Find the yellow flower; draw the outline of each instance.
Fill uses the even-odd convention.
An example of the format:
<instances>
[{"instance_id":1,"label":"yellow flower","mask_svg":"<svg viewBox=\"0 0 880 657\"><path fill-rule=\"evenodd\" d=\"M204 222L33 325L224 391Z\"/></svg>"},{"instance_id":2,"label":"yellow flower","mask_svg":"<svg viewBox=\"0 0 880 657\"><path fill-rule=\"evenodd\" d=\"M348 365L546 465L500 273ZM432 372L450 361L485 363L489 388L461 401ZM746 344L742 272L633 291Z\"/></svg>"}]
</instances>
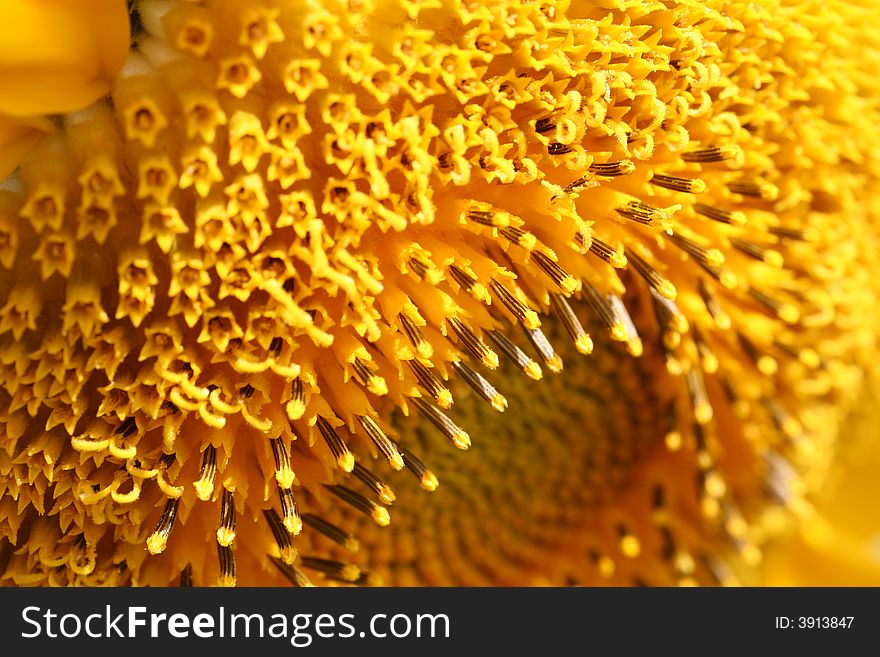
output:
<instances>
[{"instance_id":1,"label":"yellow flower","mask_svg":"<svg viewBox=\"0 0 880 657\"><path fill-rule=\"evenodd\" d=\"M382 0L139 2L132 5L142 29L108 97L63 119L0 190L0 560L7 584L253 584L326 582L412 584L720 584L753 580L765 546L788 526L814 518L813 494L827 479L844 419L856 401L879 334L872 270L880 194L877 13L870 4L735 1L493 2ZM21 88L22 107L41 97Z\"/></svg>"}]
</instances>

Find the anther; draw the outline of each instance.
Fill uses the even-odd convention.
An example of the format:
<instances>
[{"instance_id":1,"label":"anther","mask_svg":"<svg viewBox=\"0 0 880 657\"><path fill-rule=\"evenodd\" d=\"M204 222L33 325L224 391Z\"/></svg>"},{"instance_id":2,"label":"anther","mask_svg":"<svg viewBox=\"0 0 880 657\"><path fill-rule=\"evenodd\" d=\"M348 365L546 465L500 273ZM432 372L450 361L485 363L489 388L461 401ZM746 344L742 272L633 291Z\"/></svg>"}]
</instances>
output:
<instances>
[{"instance_id":1,"label":"anther","mask_svg":"<svg viewBox=\"0 0 880 657\"><path fill-rule=\"evenodd\" d=\"M590 173L605 177L615 177L628 174L635 170L635 166L633 162L629 160L622 160L613 162L601 163L594 163L590 165L588 169Z\"/></svg>"},{"instance_id":2,"label":"anther","mask_svg":"<svg viewBox=\"0 0 880 657\"><path fill-rule=\"evenodd\" d=\"M779 251L763 247L755 243L741 238L731 237L729 239L732 246L754 259L771 265L775 267L782 267L784 263L783 258Z\"/></svg>"},{"instance_id":3,"label":"anther","mask_svg":"<svg viewBox=\"0 0 880 657\"><path fill-rule=\"evenodd\" d=\"M339 561L307 556L303 556L301 562L303 567L319 572L331 579L349 583L357 582L361 575L361 571L357 566L350 564L345 564Z\"/></svg>"},{"instance_id":4,"label":"anther","mask_svg":"<svg viewBox=\"0 0 880 657\"><path fill-rule=\"evenodd\" d=\"M218 544L218 554L220 565L220 576L218 580L218 586L225 587L234 587L236 583L236 567L234 553L231 547Z\"/></svg>"},{"instance_id":5,"label":"anther","mask_svg":"<svg viewBox=\"0 0 880 657\"><path fill-rule=\"evenodd\" d=\"M498 392L483 376L471 368L465 363L461 361L452 361L452 367L456 372L481 398L490 403L495 410L502 412L506 410L508 403L505 397Z\"/></svg>"},{"instance_id":6,"label":"anther","mask_svg":"<svg viewBox=\"0 0 880 657\"><path fill-rule=\"evenodd\" d=\"M354 457L348 446L331 425L321 416L317 416L317 425L321 434L334 457L339 468L346 472L351 472L355 463Z\"/></svg>"},{"instance_id":7,"label":"anther","mask_svg":"<svg viewBox=\"0 0 880 657\"><path fill-rule=\"evenodd\" d=\"M593 347L593 341L582 325L574 311L564 296L556 293L550 293L550 301L555 313L560 319L573 342L578 352L585 355L592 353Z\"/></svg>"},{"instance_id":8,"label":"anther","mask_svg":"<svg viewBox=\"0 0 880 657\"><path fill-rule=\"evenodd\" d=\"M381 396L387 394L388 390L387 383L384 378L373 372L367 364L359 358L355 358L352 368L362 385L370 392L376 395Z\"/></svg>"},{"instance_id":9,"label":"anther","mask_svg":"<svg viewBox=\"0 0 880 657\"><path fill-rule=\"evenodd\" d=\"M577 288L577 281L573 276L564 270L553 260L541 251L536 250L532 252L532 259L539 268L543 272L561 289L564 294L569 295L573 294Z\"/></svg>"},{"instance_id":10,"label":"anther","mask_svg":"<svg viewBox=\"0 0 880 657\"><path fill-rule=\"evenodd\" d=\"M537 246L537 238L531 233L514 226L508 226L501 229L499 233L511 242L519 246L528 251L532 251Z\"/></svg>"},{"instance_id":11,"label":"anther","mask_svg":"<svg viewBox=\"0 0 880 657\"><path fill-rule=\"evenodd\" d=\"M374 502L363 495L345 486L338 484L324 484L325 488L336 497L372 519L378 526L387 526L390 522L390 516L386 508Z\"/></svg>"},{"instance_id":12,"label":"anther","mask_svg":"<svg viewBox=\"0 0 880 657\"><path fill-rule=\"evenodd\" d=\"M162 553L166 548L168 539L172 531L180 502L179 498L167 499L154 531L147 540L147 548L150 553L154 555Z\"/></svg>"},{"instance_id":13,"label":"anther","mask_svg":"<svg viewBox=\"0 0 880 657\"><path fill-rule=\"evenodd\" d=\"M778 196L778 191L776 187L770 184L762 182L746 181L734 181L727 184L728 189L734 193L769 201L773 200Z\"/></svg>"},{"instance_id":14,"label":"anther","mask_svg":"<svg viewBox=\"0 0 880 657\"><path fill-rule=\"evenodd\" d=\"M360 545L358 541L349 533L318 516L313 514L303 514L302 519L305 526L313 529L341 546L349 552L354 553L358 552Z\"/></svg>"},{"instance_id":15,"label":"anther","mask_svg":"<svg viewBox=\"0 0 880 657\"><path fill-rule=\"evenodd\" d=\"M404 466L404 460L397 448L396 444L390 439L387 436L373 419L367 416L355 416L363 429L394 470L401 470Z\"/></svg>"},{"instance_id":16,"label":"anther","mask_svg":"<svg viewBox=\"0 0 880 657\"><path fill-rule=\"evenodd\" d=\"M278 558L270 555L270 560L293 586L306 588L314 586L307 576L297 567Z\"/></svg>"},{"instance_id":17,"label":"anther","mask_svg":"<svg viewBox=\"0 0 880 657\"><path fill-rule=\"evenodd\" d=\"M264 510L264 516L269 526L277 545L281 559L285 563L292 564L296 557L297 552L293 545L290 533L274 509Z\"/></svg>"},{"instance_id":18,"label":"anther","mask_svg":"<svg viewBox=\"0 0 880 657\"><path fill-rule=\"evenodd\" d=\"M598 257L605 262L615 268L624 268L627 263L626 256L620 251L593 235L589 249L589 252Z\"/></svg>"},{"instance_id":19,"label":"anther","mask_svg":"<svg viewBox=\"0 0 880 657\"><path fill-rule=\"evenodd\" d=\"M302 527L302 523L293 493L291 489L278 487L278 491L280 499L282 512L282 523L284 527L290 535L295 536L301 532Z\"/></svg>"},{"instance_id":20,"label":"anther","mask_svg":"<svg viewBox=\"0 0 880 657\"><path fill-rule=\"evenodd\" d=\"M398 317L401 327L412 345L423 358L430 358L433 354L433 347L425 338L420 328L404 313L399 313Z\"/></svg>"},{"instance_id":21,"label":"anther","mask_svg":"<svg viewBox=\"0 0 880 657\"><path fill-rule=\"evenodd\" d=\"M292 421L300 419L305 412L306 408L305 392L302 380L298 376L291 381L291 395L290 399L287 403L285 408L288 418Z\"/></svg>"},{"instance_id":22,"label":"anther","mask_svg":"<svg viewBox=\"0 0 880 657\"><path fill-rule=\"evenodd\" d=\"M452 393L448 389L434 373L433 370L425 366L421 361L415 360L409 360L407 363L421 386L435 401L440 408L446 409L451 408L453 401Z\"/></svg>"},{"instance_id":23,"label":"anther","mask_svg":"<svg viewBox=\"0 0 880 657\"><path fill-rule=\"evenodd\" d=\"M700 370L696 367L692 366L687 370L686 377L687 386L690 393L692 407L695 419L698 425L706 425L712 418L713 414L713 410L708 397Z\"/></svg>"},{"instance_id":24,"label":"anther","mask_svg":"<svg viewBox=\"0 0 880 657\"><path fill-rule=\"evenodd\" d=\"M452 317L447 320L454 331L468 352L485 366L490 369L497 369L499 362L498 355L490 348L466 325L460 319Z\"/></svg>"},{"instance_id":25,"label":"anther","mask_svg":"<svg viewBox=\"0 0 880 657\"><path fill-rule=\"evenodd\" d=\"M519 299L503 285L493 278L488 285L492 291L505 307L524 327L533 329L538 328L541 324L538 314Z\"/></svg>"},{"instance_id":26,"label":"anther","mask_svg":"<svg viewBox=\"0 0 880 657\"><path fill-rule=\"evenodd\" d=\"M697 213L716 222L723 223L735 226L743 226L746 222L746 215L740 211L729 211L700 203L692 204L693 210Z\"/></svg>"},{"instance_id":27,"label":"anther","mask_svg":"<svg viewBox=\"0 0 880 657\"><path fill-rule=\"evenodd\" d=\"M224 488L221 505L220 522L220 526L217 531L217 541L220 546L230 546L235 539L236 515L233 492Z\"/></svg>"},{"instance_id":28,"label":"anther","mask_svg":"<svg viewBox=\"0 0 880 657\"><path fill-rule=\"evenodd\" d=\"M540 366L521 349L507 338L502 332L493 329L487 331L488 337L501 353L517 367L522 372L530 378L534 380L540 380L542 376L542 372Z\"/></svg>"},{"instance_id":29,"label":"anther","mask_svg":"<svg viewBox=\"0 0 880 657\"><path fill-rule=\"evenodd\" d=\"M436 490L439 483L437 477L427 468L423 462L410 452L398 445L398 449L402 456L406 469L414 475L419 481L421 488L430 492Z\"/></svg>"},{"instance_id":30,"label":"anther","mask_svg":"<svg viewBox=\"0 0 880 657\"><path fill-rule=\"evenodd\" d=\"M419 412L444 434L457 448L464 450L469 448L471 444L469 435L438 409L428 402L419 397L413 397L411 400Z\"/></svg>"},{"instance_id":31,"label":"anther","mask_svg":"<svg viewBox=\"0 0 880 657\"><path fill-rule=\"evenodd\" d=\"M735 159L741 156L742 150L738 145L724 145L698 149L680 154L684 162L706 163L720 162Z\"/></svg>"},{"instance_id":32,"label":"anther","mask_svg":"<svg viewBox=\"0 0 880 657\"><path fill-rule=\"evenodd\" d=\"M697 194L705 192L707 188L706 183L700 179L694 179L658 174L653 174L649 182L654 185L674 191Z\"/></svg>"},{"instance_id":33,"label":"anther","mask_svg":"<svg viewBox=\"0 0 880 657\"><path fill-rule=\"evenodd\" d=\"M381 503L387 505L393 504L396 499L396 496L390 486L371 471L364 467L361 463L357 462L352 470L352 474L361 481L371 490L377 495Z\"/></svg>"},{"instance_id":34,"label":"anther","mask_svg":"<svg viewBox=\"0 0 880 657\"><path fill-rule=\"evenodd\" d=\"M282 488L290 488L293 484L295 479L295 475L291 467L289 450L281 437L269 440L272 449L275 466L275 477L278 485Z\"/></svg>"},{"instance_id":35,"label":"anther","mask_svg":"<svg viewBox=\"0 0 880 657\"><path fill-rule=\"evenodd\" d=\"M664 297L671 300L675 300L677 293L675 286L664 276L645 260L631 249L627 248L624 250L627 258L634 268L651 287Z\"/></svg>"},{"instance_id":36,"label":"anther","mask_svg":"<svg viewBox=\"0 0 880 657\"><path fill-rule=\"evenodd\" d=\"M453 264L448 269L453 280L464 290L481 303L488 304L491 299L485 286L479 283L478 279L458 266Z\"/></svg>"},{"instance_id":37,"label":"anther","mask_svg":"<svg viewBox=\"0 0 880 657\"><path fill-rule=\"evenodd\" d=\"M563 367L563 363L561 358L555 351L552 345L543 332L539 329L528 329L523 327L523 331L526 337L532 346L539 355L544 363L551 372L558 373L562 371Z\"/></svg>"},{"instance_id":38,"label":"anther","mask_svg":"<svg viewBox=\"0 0 880 657\"><path fill-rule=\"evenodd\" d=\"M748 291L749 295L768 310L788 324L796 324L800 319L800 312L795 305L781 301L772 297L759 289L750 286Z\"/></svg>"}]
</instances>

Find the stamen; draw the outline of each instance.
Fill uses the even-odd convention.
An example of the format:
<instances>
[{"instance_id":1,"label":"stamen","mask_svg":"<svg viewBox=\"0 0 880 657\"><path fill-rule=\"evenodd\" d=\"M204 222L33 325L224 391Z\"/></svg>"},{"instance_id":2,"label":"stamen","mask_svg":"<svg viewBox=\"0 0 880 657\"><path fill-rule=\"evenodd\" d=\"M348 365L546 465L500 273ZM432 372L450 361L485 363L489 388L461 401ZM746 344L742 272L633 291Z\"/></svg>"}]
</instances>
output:
<instances>
[{"instance_id":1,"label":"stamen","mask_svg":"<svg viewBox=\"0 0 880 657\"><path fill-rule=\"evenodd\" d=\"M608 244L597 237L593 236L590 245L589 252L598 257L613 267L618 268L624 268L627 263L626 257L622 252L615 249Z\"/></svg>"},{"instance_id":2,"label":"stamen","mask_svg":"<svg viewBox=\"0 0 880 657\"><path fill-rule=\"evenodd\" d=\"M236 567L234 553L231 547L222 545L218 545L218 553L220 565L220 576L218 580L218 586L225 587L234 587L236 584Z\"/></svg>"},{"instance_id":3,"label":"stamen","mask_svg":"<svg viewBox=\"0 0 880 657\"><path fill-rule=\"evenodd\" d=\"M490 369L497 369L499 362L498 355L491 349L466 325L460 320L454 317L447 320L454 331L470 354Z\"/></svg>"},{"instance_id":4,"label":"stamen","mask_svg":"<svg viewBox=\"0 0 880 657\"><path fill-rule=\"evenodd\" d=\"M539 329L528 329L523 326L523 331L532 346L539 355L544 363L551 372L558 373L562 371L563 367L562 359L558 355L544 333Z\"/></svg>"},{"instance_id":5,"label":"stamen","mask_svg":"<svg viewBox=\"0 0 880 657\"><path fill-rule=\"evenodd\" d=\"M467 292L480 302L486 304L490 303L491 299L487 290L484 285L480 284L476 277L466 272L456 265L451 265L448 269L452 278Z\"/></svg>"},{"instance_id":6,"label":"stamen","mask_svg":"<svg viewBox=\"0 0 880 657\"><path fill-rule=\"evenodd\" d=\"M296 558L297 552L293 545L291 535L274 509L267 509L263 512L278 547L281 559L285 563L292 564Z\"/></svg>"},{"instance_id":7,"label":"stamen","mask_svg":"<svg viewBox=\"0 0 880 657\"><path fill-rule=\"evenodd\" d=\"M180 502L180 498L167 499L154 531L147 540L147 548L151 555L156 555L162 553L166 548L168 539L172 531Z\"/></svg>"},{"instance_id":8,"label":"stamen","mask_svg":"<svg viewBox=\"0 0 880 657\"><path fill-rule=\"evenodd\" d=\"M408 317L403 313L399 313L398 316L401 326L413 346L423 358L430 358L433 354L433 347L426 339L418 326Z\"/></svg>"},{"instance_id":9,"label":"stamen","mask_svg":"<svg viewBox=\"0 0 880 657\"><path fill-rule=\"evenodd\" d=\"M317 416L317 425L320 432L331 452L336 460L338 467L345 472L351 472L354 467L355 463L354 457L348 446L331 425L321 416Z\"/></svg>"},{"instance_id":10,"label":"stamen","mask_svg":"<svg viewBox=\"0 0 880 657\"><path fill-rule=\"evenodd\" d=\"M760 350L741 332L737 332L737 336L739 343L750 359L761 373L767 376L775 374L778 369L778 363L776 359Z\"/></svg>"},{"instance_id":11,"label":"stamen","mask_svg":"<svg viewBox=\"0 0 880 657\"><path fill-rule=\"evenodd\" d=\"M572 308L564 296L556 293L550 293L550 301L555 313L559 317L572 340L578 352L585 355L592 353L593 347L593 341L582 325Z\"/></svg>"},{"instance_id":12,"label":"stamen","mask_svg":"<svg viewBox=\"0 0 880 657\"><path fill-rule=\"evenodd\" d=\"M208 444L202 454L202 457L199 474L199 479L193 484L198 498L203 501L207 501L213 493L217 472L216 449L213 445Z\"/></svg>"},{"instance_id":13,"label":"stamen","mask_svg":"<svg viewBox=\"0 0 880 657\"><path fill-rule=\"evenodd\" d=\"M677 295L677 291L674 285L664 276L640 256L636 254L633 250L627 247L625 250L625 254L630 262L636 270L649 285L663 296L674 301Z\"/></svg>"},{"instance_id":14,"label":"stamen","mask_svg":"<svg viewBox=\"0 0 880 657\"><path fill-rule=\"evenodd\" d=\"M614 162L600 163L594 163L589 166L588 171L596 175L607 177L615 177L628 174L635 170L635 164L629 160L623 160Z\"/></svg>"},{"instance_id":15,"label":"stamen","mask_svg":"<svg viewBox=\"0 0 880 657\"><path fill-rule=\"evenodd\" d=\"M668 239L701 264L707 264L711 266L719 266L724 263L725 258L722 252L716 248L708 248L701 245L695 241L685 237L678 233L668 236Z\"/></svg>"},{"instance_id":16,"label":"stamen","mask_svg":"<svg viewBox=\"0 0 880 657\"><path fill-rule=\"evenodd\" d=\"M789 324L796 324L800 319L800 312L795 305L780 301L772 297L760 290L754 287L750 287L748 291L750 296L785 322Z\"/></svg>"},{"instance_id":17,"label":"stamen","mask_svg":"<svg viewBox=\"0 0 880 657\"><path fill-rule=\"evenodd\" d=\"M269 555L269 558L279 571L290 581L293 586L306 588L314 586L309 579L301 570L291 563L288 563L276 557Z\"/></svg>"},{"instance_id":18,"label":"stamen","mask_svg":"<svg viewBox=\"0 0 880 657\"><path fill-rule=\"evenodd\" d=\"M778 191L774 186L764 182L744 181L734 181L727 184L728 189L732 192L745 196L758 198L769 201L776 198Z\"/></svg>"},{"instance_id":19,"label":"stamen","mask_svg":"<svg viewBox=\"0 0 880 657\"><path fill-rule=\"evenodd\" d=\"M746 221L746 215L740 211L728 211L700 203L696 203L691 206L695 212L712 220L718 222L740 227L745 225Z\"/></svg>"},{"instance_id":20,"label":"stamen","mask_svg":"<svg viewBox=\"0 0 880 657\"><path fill-rule=\"evenodd\" d=\"M491 279L489 285L491 289L509 312L526 328L538 328L541 324L540 320L537 313L520 300L504 286L494 279Z\"/></svg>"},{"instance_id":21,"label":"stamen","mask_svg":"<svg viewBox=\"0 0 880 657\"><path fill-rule=\"evenodd\" d=\"M386 505L390 505L396 500L396 496L390 486L389 486L376 475L358 462L352 470L352 474L360 480L378 496L380 501Z\"/></svg>"},{"instance_id":22,"label":"stamen","mask_svg":"<svg viewBox=\"0 0 880 657\"><path fill-rule=\"evenodd\" d=\"M464 450L469 449L471 442L469 435L438 409L420 397L413 397L411 400L419 412L435 426L458 448Z\"/></svg>"},{"instance_id":23,"label":"stamen","mask_svg":"<svg viewBox=\"0 0 880 657\"><path fill-rule=\"evenodd\" d=\"M217 541L219 545L224 547L230 546L235 539L236 515L233 492L228 489L224 488L221 505L220 526L217 532Z\"/></svg>"},{"instance_id":24,"label":"stamen","mask_svg":"<svg viewBox=\"0 0 880 657\"><path fill-rule=\"evenodd\" d=\"M809 228L804 229L780 226L767 227L768 232L780 238L795 241L814 241L818 238L814 231Z\"/></svg>"},{"instance_id":25,"label":"stamen","mask_svg":"<svg viewBox=\"0 0 880 657\"><path fill-rule=\"evenodd\" d=\"M355 373L363 386L370 392L376 395L381 396L388 393L388 388L385 379L373 372L367 364L359 358L355 358L352 366Z\"/></svg>"},{"instance_id":26,"label":"stamen","mask_svg":"<svg viewBox=\"0 0 880 657\"><path fill-rule=\"evenodd\" d=\"M577 281L573 276L564 270L553 260L544 253L536 250L532 252L532 259L545 274L567 295L573 294L577 288Z\"/></svg>"},{"instance_id":27,"label":"stamen","mask_svg":"<svg viewBox=\"0 0 880 657\"><path fill-rule=\"evenodd\" d=\"M407 363L424 390L433 398L440 408L447 409L451 408L453 401L453 395L434 373L432 369L427 368L424 364L417 360L412 360Z\"/></svg>"},{"instance_id":28,"label":"stamen","mask_svg":"<svg viewBox=\"0 0 880 657\"><path fill-rule=\"evenodd\" d=\"M631 200L623 208L615 208L616 212L625 218L643 225L655 227L659 227L663 230L668 232L672 229L669 220L669 212L659 209L637 200Z\"/></svg>"},{"instance_id":29,"label":"stamen","mask_svg":"<svg viewBox=\"0 0 880 657\"><path fill-rule=\"evenodd\" d=\"M698 291L708 311L719 329L726 330L730 328L732 323L730 317L722 308L716 296L709 289L704 280L701 277L698 281Z\"/></svg>"},{"instance_id":30,"label":"stamen","mask_svg":"<svg viewBox=\"0 0 880 657\"><path fill-rule=\"evenodd\" d=\"M412 473L419 481L422 488L427 491L431 492L435 490L439 484L437 477L425 466L423 462L410 452L404 449L398 443L397 447L403 458L406 469Z\"/></svg>"},{"instance_id":31,"label":"stamen","mask_svg":"<svg viewBox=\"0 0 880 657\"><path fill-rule=\"evenodd\" d=\"M285 408L288 417L291 421L295 421L301 418L305 412L306 408L305 393L302 381L298 376L291 381L291 398L287 403Z\"/></svg>"},{"instance_id":32,"label":"stamen","mask_svg":"<svg viewBox=\"0 0 880 657\"><path fill-rule=\"evenodd\" d=\"M653 174L649 182L660 187L674 191L697 194L705 192L707 188L706 183L700 179L691 179L660 174Z\"/></svg>"},{"instance_id":33,"label":"stamen","mask_svg":"<svg viewBox=\"0 0 880 657\"><path fill-rule=\"evenodd\" d=\"M282 514L282 524L290 535L295 536L301 532L302 528L302 523L293 494L292 490L288 488L281 488L279 485L278 490L281 504Z\"/></svg>"},{"instance_id":34,"label":"stamen","mask_svg":"<svg viewBox=\"0 0 880 657\"><path fill-rule=\"evenodd\" d=\"M392 468L399 471L404 467L404 460L397 448L396 444L390 439L387 436L373 419L367 416L355 416L362 427Z\"/></svg>"},{"instance_id":35,"label":"stamen","mask_svg":"<svg viewBox=\"0 0 880 657\"><path fill-rule=\"evenodd\" d=\"M698 425L706 425L712 418L713 414L713 410L708 397L700 370L696 367L692 366L687 370L686 377L687 386L690 393L692 406L694 417Z\"/></svg>"},{"instance_id":36,"label":"stamen","mask_svg":"<svg viewBox=\"0 0 880 657\"><path fill-rule=\"evenodd\" d=\"M301 560L303 567L320 572L329 578L345 582L352 583L356 582L359 578L361 574L361 570L357 566L350 564L345 564L339 561L307 556L303 556Z\"/></svg>"},{"instance_id":37,"label":"stamen","mask_svg":"<svg viewBox=\"0 0 880 657\"><path fill-rule=\"evenodd\" d=\"M508 226L501 229L499 233L511 242L519 246L528 251L532 251L537 246L537 239L533 234L513 226Z\"/></svg>"},{"instance_id":38,"label":"stamen","mask_svg":"<svg viewBox=\"0 0 880 657\"><path fill-rule=\"evenodd\" d=\"M703 163L709 163L720 162L739 158L742 154L742 149L737 145L722 145L703 148L687 152L681 154L681 158L686 162Z\"/></svg>"},{"instance_id":39,"label":"stamen","mask_svg":"<svg viewBox=\"0 0 880 657\"><path fill-rule=\"evenodd\" d=\"M627 345L627 349L630 354L636 357L640 356L643 351L643 345L637 331L634 323L623 301L619 296L612 294L608 296L608 301L614 320L614 325L623 327L625 333Z\"/></svg>"},{"instance_id":40,"label":"stamen","mask_svg":"<svg viewBox=\"0 0 880 657\"><path fill-rule=\"evenodd\" d=\"M313 514L303 514L302 519L305 525L315 530L352 553L358 552L360 548L360 544L352 535L318 516Z\"/></svg>"},{"instance_id":41,"label":"stamen","mask_svg":"<svg viewBox=\"0 0 880 657\"><path fill-rule=\"evenodd\" d=\"M351 489L339 484L324 484L325 488L335 496L372 519L378 526L387 526L390 522L390 516L386 508L370 500L361 494Z\"/></svg>"},{"instance_id":42,"label":"stamen","mask_svg":"<svg viewBox=\"0 0 880 657\"><path fill-rule=\"evenodd\" d=\"M708 374L713 374L718 371L719 361L717 357L703 338L698 326L694 325L692 334L700 359L701 367L704 372Z\"/></svg>"},{"instance_id":43,"label":"stamen","mask_svg":"<svg viewBox=\"0 0 880 657\"><path fill-rule=\"evenodd\" d=\"M498 349L502 353L522 372L534 380L540 380L542 376L542 372L540 366L533 360L521 349L507 338L502 332L493 329L487 331L488 337Z\"/></svg>"},{"instance_id":44,"label":"stamen","mask_svg":"<svg viewBox=\"0 0 880 657\"><path fill-rule=\"evenodd\" d=\"M291 467L289 451L284 441L280 437L275 439L270 439L270 444L272 449L275 466L275 476L278 486L286 489L291 487L295 480L295 475Z\"/></svg>"},{"instance_id":45,"label":"stamen","mask_svg":"<svg viewBox=\"0 0 880 657\"><path fill-rule=\"evenodd\" d=\"M601 295L597 289L591 284L585 281L584 288L587 300L591 307L598 317L601 323L608 329L613 340L621 342L627 342L629 337L626 325L616 317L609 301L605 296Z\"/></svg>"},{"instance_id":46,"label":"stamen","mask_svg":"<svg viewBox=\"0 0 880 657\"><path fill-rule=\"evenodd\" d=\"M485 378L462 361L453 361L452 366L458 375L482 398L490 403L494 409L500 412L504 412L508 405L507 399L496 390Z\"/></svg>"},{"instance_id":47,"label":"stamen","mask_svg":"<svg viewBox=\"0 0 880 657\"><path fill-rule=\"evenodd\" d=\"M757 260L771 265L775 267L782 267L784 263L782 255L776 250L766 248L747 240L735 237L728 238L731 245L747 255Z\"/></svg>"},{"instance_id":48,"label":"stamen","mask_svg":"<svg viewBox=\"0 0 880 657\"><path fill-rule=\"evenodd\" d=\"M510 225L510 217L505 213L500 213L488 211L470 210L465 214L469 220L480 225L496 228L503 228Z\"/></svg>"}]
</instances>

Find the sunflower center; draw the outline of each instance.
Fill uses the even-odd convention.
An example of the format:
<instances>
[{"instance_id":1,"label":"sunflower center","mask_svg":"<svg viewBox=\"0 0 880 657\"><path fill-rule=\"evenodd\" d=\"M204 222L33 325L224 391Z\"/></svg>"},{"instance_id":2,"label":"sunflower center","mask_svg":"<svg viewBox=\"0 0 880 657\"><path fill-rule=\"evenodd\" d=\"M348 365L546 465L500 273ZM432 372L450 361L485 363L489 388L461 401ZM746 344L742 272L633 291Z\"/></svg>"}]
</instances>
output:
<instances>
[{"instance_id":1,"label":"sunflower center","mask_svg":"<svg viewBox=\"0 0 880 657\"><path fill-rule=\"evenodd\" d=\"M456 400L453 416L474 435L472 445L466 454L440 438L430 424L399 416L395 423L402 441L427 461L441 482L437 490L427 495L414 480L395 480L394 522L403 535L416 537L403 548L397 540L391 561L382 564L386 535L359 528L354 534L374 543L367 551L371 566L389 584L480 584L526 585L543 582L557 584L584 582L585 571L594 572L604 550L604 533L624 550L639 550L634 530L607 512L640 475L640 464L651 451L664 448L666 400L658 383L656 354L650 353L634 359L621 344L599 337L593 355L582 357L562 334L563 328L552 322L547 331L565 362L573 366L535 382L510 365L503 365L492 379L504 393L509 405L502 421L488 404L463 386L451 386Z\"/></svg>"}]
</instances>

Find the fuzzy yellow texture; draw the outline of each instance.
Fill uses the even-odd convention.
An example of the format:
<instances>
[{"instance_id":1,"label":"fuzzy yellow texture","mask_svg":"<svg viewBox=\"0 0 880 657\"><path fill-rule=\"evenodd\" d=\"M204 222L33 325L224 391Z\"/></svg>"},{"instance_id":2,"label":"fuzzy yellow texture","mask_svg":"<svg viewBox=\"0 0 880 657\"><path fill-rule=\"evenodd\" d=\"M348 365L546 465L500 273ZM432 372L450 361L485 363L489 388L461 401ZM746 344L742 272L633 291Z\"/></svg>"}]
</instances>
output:
<instances>
[{"instance_id":1,"label":"fuzzy yellow texture","mask_svg":"<svg viewBox=\"0 0 880 657\"><path fill-rule=\"evenodd\" d=\"M387 546L391 476L405 468L422 489L436 489L439 480L393 432L397 407L462 450L481 437L453 405L453 378L504 412L502 359L531 379L567 375L563 368L629 371L613 360L645 356L654 373L641 379L660 409L622 439L652 438L650 447L628 462L626 482L605 516L578 526L580 538L553 558L588 559L592 575L622 583L725 583L760 560L760 545L775 532L764 510L774 504L797 516L809 508L803 494L822 482L835 449L840 420L855 396L877 329L870 259L875 251L880 155L876 131L877 10L872 4L795 2L280 2L137 2L144 30L106 101L64 117L64 129L44 141L0 194L0 531L8 564L3 579L12 584L130 584L307 582L303 568L332 581L373 583L368 568L345 563L323 542ZM638 405L637 386L610 378L604 396ZM370 525L351 537L343 508L360 512ZM490 582L463 562L451 580ZM395 582L394 549L376 559ZM573 340L577 354L553 347L546 335ZM530 410L509 408L496 422L512 422ZM497 581L517 581L506 565ZM553 504L566 505L570 482ZM398 540L419 536L417 524Z\"/></svg>"}]
</instances>

